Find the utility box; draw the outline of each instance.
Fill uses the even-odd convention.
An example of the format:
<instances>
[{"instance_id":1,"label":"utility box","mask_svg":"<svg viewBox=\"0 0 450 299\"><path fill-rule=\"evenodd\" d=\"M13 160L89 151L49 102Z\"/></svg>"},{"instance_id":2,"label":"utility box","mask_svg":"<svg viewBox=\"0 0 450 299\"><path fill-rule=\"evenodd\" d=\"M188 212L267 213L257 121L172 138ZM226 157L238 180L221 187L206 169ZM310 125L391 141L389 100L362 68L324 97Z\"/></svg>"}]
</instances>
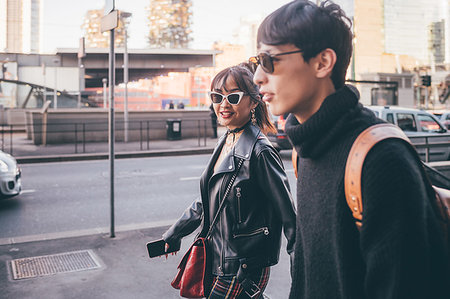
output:
<instances>
[{"instance_id":1,"label":"utility box","mask_svg":"<svg viewBox=\"0 0 450 299\"><path fill-rule=\"evenodd\" d=\"M166 123L167 133L167 139L170 140L180 140L181 138L181 119L167 119Z\"/></svg>"}]
</instances>

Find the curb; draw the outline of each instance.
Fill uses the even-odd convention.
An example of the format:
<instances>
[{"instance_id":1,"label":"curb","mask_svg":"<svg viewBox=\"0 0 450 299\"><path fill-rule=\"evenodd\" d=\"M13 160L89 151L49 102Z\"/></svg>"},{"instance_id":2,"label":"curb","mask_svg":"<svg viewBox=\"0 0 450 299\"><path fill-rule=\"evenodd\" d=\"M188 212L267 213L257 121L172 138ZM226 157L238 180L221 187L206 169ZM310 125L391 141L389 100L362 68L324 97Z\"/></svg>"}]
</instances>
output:
<instances>
[{"instance_id":1,"label":"curb","mask_svg":"<svg viewBox=\"0 0 450 299\"><path fill-rule=\"evenodd\" d=\"M109 159L109 153L94 153L92 154L80 154L58 155L34 156L30 156L16 157L17 162L20 164L27 164L49 162L81 161L94 160L102 160ZM209 154L213 152L214 148L210 147L206 147L202 148L191 148L181 149L159 150L146 151L132 152L125 152L115 153L115 158L118 159L134 158L147 157L170 156L192 155Z\"/></svg>"}]
</instances>

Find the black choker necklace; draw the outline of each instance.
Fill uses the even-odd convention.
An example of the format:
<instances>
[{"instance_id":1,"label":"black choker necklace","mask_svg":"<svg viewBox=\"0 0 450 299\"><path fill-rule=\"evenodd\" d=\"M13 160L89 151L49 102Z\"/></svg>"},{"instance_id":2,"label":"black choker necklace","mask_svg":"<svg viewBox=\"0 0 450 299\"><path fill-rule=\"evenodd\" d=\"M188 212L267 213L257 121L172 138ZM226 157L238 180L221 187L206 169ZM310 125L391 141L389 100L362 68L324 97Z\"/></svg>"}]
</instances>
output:
<instances>
[{"instance_id":1,"label":"black choker necklace","mask_svg":"<svg viewBox=\"0 0 450 299\"><path fill-rule=\"evenodd\" d=\"M244 130L244 129L247 125L249 123L248 121L245 125L239 128L236 128L232 130L228 129L227 130L227 134L228 136L231 132L233 135L233 143L235 139L235 134L243 130Z\"/></svg>"},{"instance_id":2,"label":"black choker necklace","mask_svg":"<svg viewBox=\"0 0 450 299\"><path fill-rule=\"evenodd\" d=\"M227 132L227 134L233 133L234 134L239 132L243 130L245 126L244 127L236 128L232 130L228 129Z\"/></svg>"},{"instance_id":3,"label":"black choker necklace","mask_svg":"<svg viewBox=\"0 0 450 299\"><path fill-rule=\"evenodd\" d=\"M227 134L233 133L233 134L237 133L241 131L246 127L249 122L250 124L250 121L248 121L245 125L239 128L236 128L232 130L228 129L227 130Z\"/></svg>"}]
</instances>

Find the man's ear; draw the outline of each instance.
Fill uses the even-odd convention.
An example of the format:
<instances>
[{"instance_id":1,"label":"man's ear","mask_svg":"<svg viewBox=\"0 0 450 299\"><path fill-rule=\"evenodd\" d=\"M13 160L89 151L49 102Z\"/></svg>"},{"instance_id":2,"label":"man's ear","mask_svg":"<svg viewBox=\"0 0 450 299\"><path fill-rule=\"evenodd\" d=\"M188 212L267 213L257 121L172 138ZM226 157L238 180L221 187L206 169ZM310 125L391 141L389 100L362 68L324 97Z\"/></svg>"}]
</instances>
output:
<instances>
[{"instance_id":1,"label":"man's ear","mask_svg":"<svg viewBox=\"0 0 450 299\"><path fill-rule=\"evenodd\" d=\"M315 58L314 56L316 74L317 78L325 78L332 75L331 74L337 59L337 56L334 50L327 48L319 53Z\"/></svg>"}]
</instances>

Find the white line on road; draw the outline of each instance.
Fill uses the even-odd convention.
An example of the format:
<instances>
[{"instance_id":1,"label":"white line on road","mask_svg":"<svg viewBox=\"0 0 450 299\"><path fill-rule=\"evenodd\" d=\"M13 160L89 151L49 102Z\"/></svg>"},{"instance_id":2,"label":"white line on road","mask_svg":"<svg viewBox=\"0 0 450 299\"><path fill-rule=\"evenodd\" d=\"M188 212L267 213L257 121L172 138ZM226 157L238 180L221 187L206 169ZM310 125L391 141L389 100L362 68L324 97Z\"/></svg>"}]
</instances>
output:
<instances>
[{"instance_id":1,"label":"white line on road","mask_svg":"<svg viewBox=\"0 0 450 299\"><path fill-rule=\"evenodd\" d=\"M199 177L183 177L179 179L181 180L179 181L187 181L194 180L198 180L201 178Z\"/></svg>"},{"instance_id":2,"label":"white line on road","mask_svg":"<svg viewBox=\"0 0 450 299\"><path fill-rule=\"evenodd\" d=\"M22 189L21 194L33 193L37 191L33 189L28 189L30 190L23 190Z\"/></svg>"}]
</instances>

